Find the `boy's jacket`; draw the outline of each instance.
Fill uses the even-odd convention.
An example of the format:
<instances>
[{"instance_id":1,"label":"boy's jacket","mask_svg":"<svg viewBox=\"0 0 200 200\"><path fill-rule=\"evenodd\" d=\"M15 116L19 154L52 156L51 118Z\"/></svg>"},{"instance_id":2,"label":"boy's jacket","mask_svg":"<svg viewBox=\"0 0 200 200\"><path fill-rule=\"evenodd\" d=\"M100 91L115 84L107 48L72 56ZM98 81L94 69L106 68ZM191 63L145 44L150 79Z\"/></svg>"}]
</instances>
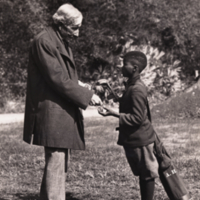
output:
<instances>
[{"instance_id":1,"label":"boy's jacket","mask_svg":"<svg viewBox=\"0 0 200 200\"><path fill-rule=\"evenodd\" d=\"M119 133L118 144L121 145L129 147L136 147L145 146L155 141L155 137L154 130L148 118L147 113L147 89L143 82L141 80L139 75L133 79L129 80L127 83L126 89L121 99L120 100L120 108L119 129Z\"/></svg>"}]
</instances>

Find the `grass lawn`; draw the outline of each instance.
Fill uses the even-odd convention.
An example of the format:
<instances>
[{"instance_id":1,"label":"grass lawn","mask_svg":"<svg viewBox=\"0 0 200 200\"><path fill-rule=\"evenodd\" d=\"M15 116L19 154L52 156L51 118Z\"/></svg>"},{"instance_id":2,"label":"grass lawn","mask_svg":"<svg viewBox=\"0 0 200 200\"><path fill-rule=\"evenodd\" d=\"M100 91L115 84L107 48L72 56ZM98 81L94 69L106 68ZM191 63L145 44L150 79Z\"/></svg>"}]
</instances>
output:
<instances>
[{"instance_id":1,"label":"grass lawn","mask_svg":"<svg viewBox=\"0 0 200 200\"><path fill-rule=\"evenodd\" d=\"M66 199L75 200L128 200L132 199L136 200L140 199L139 187L137 177L133 176L125 158L122 147L116 145L117 133L114 128L119 124L116 118L103 118L85 118L86 134L85 133L86 144L86 151L72 151L71 159L66 181ZM37 200L44 166L43 147L32 146L27 144L22 141L22 137L23 123L8 125L0 125L0 200ZM154 123L154 126L172 157L177 170L183 179L193 200L200 200L200 125L198 120L178 120L173 122L165 121ZM157 179L154 200L166 200L168 199L159 180Z\"/></svg>"}]
</instances>

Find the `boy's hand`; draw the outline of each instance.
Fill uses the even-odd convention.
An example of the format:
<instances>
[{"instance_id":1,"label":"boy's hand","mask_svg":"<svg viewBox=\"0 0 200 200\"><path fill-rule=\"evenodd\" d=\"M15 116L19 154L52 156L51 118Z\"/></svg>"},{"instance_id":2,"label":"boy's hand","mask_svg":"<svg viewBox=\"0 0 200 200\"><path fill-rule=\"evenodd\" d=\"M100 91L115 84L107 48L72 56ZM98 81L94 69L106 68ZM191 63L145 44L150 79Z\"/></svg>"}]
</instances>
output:
<instances>
[{"instance_id":1,"label":"boy's hand","mask_svg":"<svg viewBox=\"0 0 200 200\"><path fill-rule=\"evenodd\" d=\"M112 115L112 110L104 106L102 106L98 108L98 113L102 115L103 116L107 116Z\"/></svg>"},{"instance_id":2,"label":"boy's hand","mask_svg":"<svg viewBox=\"0 0 200 200\"><path fill-rule=\"evenodd\" d=\"M103 116L113 116L118 117L119 114L117 113L113 110L105 106L100 107L98 109L98 113L102 115Z\"/></svg>"}]
</instances>

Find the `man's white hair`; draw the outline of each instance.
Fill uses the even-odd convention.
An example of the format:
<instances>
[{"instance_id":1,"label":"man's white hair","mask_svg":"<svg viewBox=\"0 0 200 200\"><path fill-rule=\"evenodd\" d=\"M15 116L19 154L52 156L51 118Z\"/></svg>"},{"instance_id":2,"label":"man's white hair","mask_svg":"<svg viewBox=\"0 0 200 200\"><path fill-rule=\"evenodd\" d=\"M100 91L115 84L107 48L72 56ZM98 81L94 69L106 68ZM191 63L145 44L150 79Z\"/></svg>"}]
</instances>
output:
<instances>
[{"instance_id":1,"label":"man's white hair","mask_svg":"<svg viewBox=\"0 0 200 200\"><path fill-rule=\"evenodd\" d=\"M59 7L55 14L54 14L52 18L53 18L55 24L59 24L61 23L67 25L73 25L75 20L76 19L80 17L82 17L82 13L76 8L72 5L68 3L66 4L65 4Z\"/></svg>"}]
</instances>

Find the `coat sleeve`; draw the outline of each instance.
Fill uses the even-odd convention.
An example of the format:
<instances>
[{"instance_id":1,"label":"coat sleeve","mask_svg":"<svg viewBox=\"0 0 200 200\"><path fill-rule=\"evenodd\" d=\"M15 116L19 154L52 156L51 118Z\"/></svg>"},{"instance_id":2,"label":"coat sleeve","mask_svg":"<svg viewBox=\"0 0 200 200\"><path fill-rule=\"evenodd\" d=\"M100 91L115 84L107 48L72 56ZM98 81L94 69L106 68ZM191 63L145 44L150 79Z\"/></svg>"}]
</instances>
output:
<instances>
[{"instance_id":1,"label":"coat sleeve","mask_svg":"<svg viewBox=\"0 0 200 200\"><path fill-rule=\"evenodd\" d=\"M143 123L145 116L146 103L146 99L144 93L141 91L134 88L130 90L131 100L131 104L132 102L131 108L132 106L130 113L120 113L119 124L121 126L125 125L132 126L139 126Z\"/></svg>"},{"instance_id":2,"label":"coat sleeve","mask_svg":"<svg viewBox=\"0 0 200 200\"><path fill-rule=\"evenodd\" d=\"M79 107L83 109L86 109L90 101L93 94L93 92L88 90L88 89L83 87L78 84L78 81L72 80L70 78L65 66L63 67L57 58L61 55L60 54L56 47L55 47L48 41L42 38L43 39L39 39L34 42L32 48L32 52L34 59L39 67L39 69L44 79L51 88L57 93L67 100L72 102Z\"/></svg>"}]
</instances>

